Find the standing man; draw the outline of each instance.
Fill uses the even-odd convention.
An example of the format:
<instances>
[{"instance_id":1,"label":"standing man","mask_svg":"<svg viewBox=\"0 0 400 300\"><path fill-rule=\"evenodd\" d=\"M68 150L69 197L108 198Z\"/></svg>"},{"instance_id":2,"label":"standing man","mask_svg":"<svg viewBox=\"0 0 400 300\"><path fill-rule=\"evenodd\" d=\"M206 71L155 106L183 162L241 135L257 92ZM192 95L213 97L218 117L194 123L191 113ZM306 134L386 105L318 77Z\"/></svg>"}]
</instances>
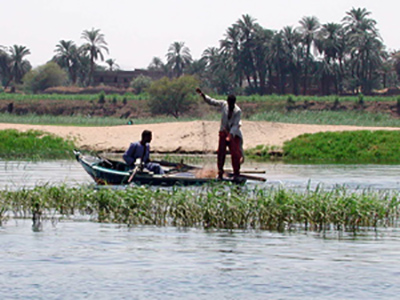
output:
<instances>
[{"instance_id":1,"label":"standing man","mask_svg":"<svg viewBox=\"0 0 400 300\"><path fill-rule=\"evenodd\" d=\"M129 167L133 168L137 159L140 159L140 163L148 170L157 174L164 174L164 171L158 163L152 163L150 160L150 143L152 139L152 132L148 130L144 130L141 136L141 140L137 142L131 143L127 151L123 154L123 158Z\"/></svg>"},{"instance_id":2,"label":"standing man","mask_svg":"<svg viewBox=\"0 0 400 300\"><path fill-rule=\"evenodd\" d=\"M237 178L240 174L240 166L244 159L243 152L243 139L241 129L241 109L236 104L236 98L233 94L228 96L227 101L214 99L203 93L199 87L195 90L202 97L204 101L210 105L221 107L221 122L219 134L218 157L217 166L218 164L218 178L222 179L224 172L224 167L226 155L226 148L228 145L231 155L232 166L234 173L234 178Z\"/></svg>"}]
</instances>

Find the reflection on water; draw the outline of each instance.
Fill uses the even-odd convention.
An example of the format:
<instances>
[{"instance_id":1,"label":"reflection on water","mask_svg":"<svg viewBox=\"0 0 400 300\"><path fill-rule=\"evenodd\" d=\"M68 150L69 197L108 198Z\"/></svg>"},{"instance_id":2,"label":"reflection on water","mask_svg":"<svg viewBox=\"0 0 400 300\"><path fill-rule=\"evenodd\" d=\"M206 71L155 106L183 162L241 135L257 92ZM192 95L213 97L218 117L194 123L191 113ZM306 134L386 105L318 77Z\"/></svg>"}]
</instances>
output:
<instances>
[{"instance_id":1,"label":"reflection on water","mask_svg":"<svg viewBox=\"0 0 400 300\"><path fill-rule=\"evenodd\" d=\"M0 161L0 188L7 188L12 189L22 187L32 187L36 185L53 184L63 184L72 185L88 183L92 183L91 178L76 161L68 160L59 160L57 161L42 161L38 162L16 161Z\"/></svg>"},{"instance_id":2,"label":"reflection on water","mask_svg":"<svg viewBox=\"0 0 400 300\"><path fill-rule=\"evenodd\" d=\"M285 186L291 188L305 188L308 184L312 187L320 185L326 188L331 188L338 185L354 189L393 189L400 190L400 165L297 165L275 164L265 164L257 166L266 170L266 176L269 182L280 182Z\"/></svg>"},{"instance_id":3,"label":"reflection on water","mask_svg":"<svg viewBox=\"0 0 400 300\"><path fill-rule=\"evenodd\" d=\"M370 189L393 189L400 190L400 165L291 165L279 163L247 163L243 166L243 170L265 170L265 174L254 174L252 175L267 177L267 183L254 182L249 182L250 185L264 185L268 187L276 185L281 185L290 188L298 188L302 189L308 186L314 187L321 185L326 188L331 188L337 185L344 185L350 188ZM93 182L77 161L63 161L32 162L10 161L0 161L0 188L32 187L36 185L51 184L59 184L63 183L68 185L87 184L92 184Z\"/></svg>"},{"instance_id":4,"label":"reflection on water","mask_svg":"<svg viewBox=\"0 0 400 300\"><path fill-rule=\"evenodd\" d=\"M233 232L192 229L181 230L176 228L136 227L129 229L123 226L82 222L62 222L55 226L47 221L42 232L31 232L29 221L14 220L7 223L0 231L0 265L0 299L210 299L310 299L397 299L400 292L398 264L400 260L399 246L400 232L392 229L381 232L366 233L357 237L344 235L340 237L335 233L325 239L318 233Z\"/></svg>"}]
</instances>

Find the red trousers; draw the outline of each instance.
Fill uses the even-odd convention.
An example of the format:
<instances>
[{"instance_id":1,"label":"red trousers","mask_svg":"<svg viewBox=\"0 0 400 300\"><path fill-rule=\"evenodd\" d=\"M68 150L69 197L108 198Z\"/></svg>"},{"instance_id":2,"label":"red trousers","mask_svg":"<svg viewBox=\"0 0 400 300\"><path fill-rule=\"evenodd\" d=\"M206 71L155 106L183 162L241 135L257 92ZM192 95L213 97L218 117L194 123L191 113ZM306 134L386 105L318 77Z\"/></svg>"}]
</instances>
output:
<instances>
[{"instance_id":1,"label":"red trousers","mask_svg":"<svg viewBox=\"0 0 400 300\"><path fill-rule=\"evenodd\" d=\"M231 138L230 142L227 142L228 133L224 131L219 131L219 139L218 154L217 159L218 159L217 163L220 177L224 172L224 167L226 155L226 149L228 145L230 151L233 171L234 171L234 176L238 176L240 173L240 167L242 156L241 142L241 138L237 136Z\"/></svg>"}]
</instances>

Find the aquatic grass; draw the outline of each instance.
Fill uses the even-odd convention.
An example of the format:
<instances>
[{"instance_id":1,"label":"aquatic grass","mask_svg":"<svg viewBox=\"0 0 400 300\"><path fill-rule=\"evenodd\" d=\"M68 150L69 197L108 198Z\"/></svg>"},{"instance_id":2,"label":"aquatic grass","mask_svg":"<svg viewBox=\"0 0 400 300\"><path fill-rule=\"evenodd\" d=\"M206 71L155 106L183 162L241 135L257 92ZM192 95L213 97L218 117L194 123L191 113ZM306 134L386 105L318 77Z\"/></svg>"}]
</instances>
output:
<instances>
[{"instance_id":1,"label":"aquatic grass","mask_svg":"<svg viewBox=\"0 0 400 300\"><path fill-rule=\"evenodd\" d=\"M0 221L4 222L10 217L56 220L60 218L76 216L89 216L93 221L125 224L129 226L142 225L189 227L216 229L271 230L275 231L296 230L312 230L321 231L334 230L355 232L366 229L376 229L382 226L397 226L400 209L399 193L392 191L352 191L340 186L332 190L325 190L320 187L298 191L278 187L265 189L255 187L249 188L214 184L200 189L184 189L180 188L164 189L155 189L144 187L137 187L122 189L110 189L106 188L96 189L86 186L79 187L53 186L38 186L30 190L26 189L15 191L0 190Z\"/></svg>"}]
</instances>

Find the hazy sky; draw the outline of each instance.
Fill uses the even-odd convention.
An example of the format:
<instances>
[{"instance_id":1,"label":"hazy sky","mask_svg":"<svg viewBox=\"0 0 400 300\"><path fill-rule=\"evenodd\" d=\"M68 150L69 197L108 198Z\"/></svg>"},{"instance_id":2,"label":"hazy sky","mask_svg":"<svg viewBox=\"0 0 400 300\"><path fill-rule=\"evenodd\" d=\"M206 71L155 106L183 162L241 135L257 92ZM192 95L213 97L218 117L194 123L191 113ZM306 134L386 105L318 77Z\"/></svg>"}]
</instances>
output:
<instances>
[{"instance_id":1,"label":"hazy sky","mask_svg":"<svg viewBox=\"0 0 400 300\"><path fill-rule=\"evenodd\" d=\"M100 29L105 36L110 52L105 58L114 58L122 69L147 68L153 57L158 56L164 61L169 45L176 41L182 41L191 51L193 58L198 59L207 47L218 46L227 28L237 21L244 14L248 14L254 18L265 28L279 30L288 25L298 26L298 21L305 16L317 16L321 23L339 22L352 7L365 8L372 13L371 17L377 21L377 26L388 50L400 49L400 1L396 0L337 0L333 1L319 0L206 0L199 1L183 0L112 0L0 0L0 45L9 46L16 44L28 47L32 53L27 57L34 67L45 63L53 57L56 44L61 40L72 40L78 45L82 45L81 33L88 29Z\"/></svg>"}]
</instances>

